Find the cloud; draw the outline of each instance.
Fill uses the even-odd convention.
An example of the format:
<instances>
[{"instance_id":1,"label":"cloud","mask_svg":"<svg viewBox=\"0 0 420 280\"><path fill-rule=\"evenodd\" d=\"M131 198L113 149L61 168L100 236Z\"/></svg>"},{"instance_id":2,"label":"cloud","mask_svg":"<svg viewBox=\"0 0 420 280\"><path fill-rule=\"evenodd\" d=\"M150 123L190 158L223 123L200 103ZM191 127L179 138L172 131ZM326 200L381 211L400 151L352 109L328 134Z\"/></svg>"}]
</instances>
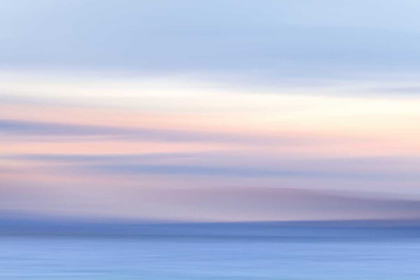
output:
<instances>
[{"instance_id":1,"label":"cloud","mask_svg":"<svg viewBox=\"0 0 420 280\"><path fill-rule=\"evenodd\" d=\"M419 94L420 94L420 86L405 86L395 87L391 86L389 87L384 87L376 88L375 91L379 93L398 94L411 95L415 96Z\"/></svg>"},{"instance_id":2,"label":"cloud","mask_svg":"<svg viewBox=\"0 0 420 280\"><path fill-rule=\"evenodd\" d=\"M349 180L398 180L413 180L420 179L420 175L416 172L406 172L402 171L388 172L383 172L375 170L335 170L332 165L330 169L326 168L321 170L315 166L303 168L289 167L285 164L279 167L264 167L252 165L244 166L235 166L209 165L197 163L196 165L172 164L159 164L107 163L97 163L99 164L83 165L83 169L91 171L95 171L103 174L126 175L154 174L165 175L207 176L224 177L235 177L242 178L246 177L253 178L280 178L284 177L307 178L337 178Z\"/></svg>"},{"instance_id":3,"label":"cloud","mask_svg":"<svg viewBox=\"0 0 420 280\"><path fill-rule=\"evenodd\" d=\"M183 131L158 129L128 128L111 127L95 125L84 125L60 123L30 121L12 120L0 120L0 134L6 135L33 136L78 136L82 137L95 136L102 136L114 138L120 138L138 140L152 140L176 142L238 142L257 141L265 142L263 138L255 137L243 137L235 135L212 133L208 133L196 131ZM291 142L295 139L285 139L286 142Z\"/></svg>"},{"instance_id":4,"label":"cloud","mask_svg":"<svg viewBox=\"0 0 420 280\"><path fill-rule=\"evenodd\" d=\"M175 4L167 0L152 2L127 0L123 1L45 1L41 4L31 1L15 1L5 7L0 15L3 21L0 35L2 42L0 49L0 62L4 65L31 67L125 70L148 74L177 73L201 73L205 76L237 74L247 77L243 82L263 85L278 84L280 80L290 78L332 80L354 77L364 78L366 74L397 73L404 71L417 73L419 69L420 54L416 47L419 43L418 18L412 14L418 4L411 2L405 5L390 0L386 5L381 1L370 1L369 5L363 3L364 11L360 11L360 3L356 1L338 6L332 1L323 1L314 5L309 2L304 3L264 1L209 1L203 2L179 1ZM383 9L379 20L372 20L370 14L377 14L378 5ZM411 24L394 24L400 22L406 22L409 17ZM13 26L13 33L6 27Z\"/></svg>"},{"instance_id":5,"label":"cloud","mask_svg":"<svg viewBox=\"0 0 420 280\"><path fill-rule=\"evenodd\" d=\"M30 154L8 155L5 159L41 162L53 165L57 163L66 163L72 169L80 169L93 175L97 173L111 175L142 175L146 174L161 175L177 175L197 177L205 177L209 176L231 178L298 178L303 179L307 178L374 181L394 180L400 182L418 180L420 177L419 173L420 159L416 157L411 158L397 157L376 157L322 158L286 158L273 155L261 155L257 153L249 153L245 154L232 152L214 152L180 152L118 155L66 154Z\"/></svg>"},{"instance_id":6,"label":"cloud","mask_svg":"<svg viewBox=\"0 0 420 280\"><path fill-rule=\"evenodd\" d=\"M164 153L144 155L40 155L21 155L2 160L10 160L16 165L15 170L3 174L1 190L4 195L0 199L0 208L50 214L54 213L65 216L140 218L146 217L158 220L179 220L212 221L332 219L397 218L419 218L420 205L415 194L415 184L419 179L419 173L415 168L418 159L378 158L339 159L275 160L275 156L265 159L255 155L255 162L223 153ZM406 181L414 182L410 190L402 190ZM398 193L414 199L397 199L394 193ZM374 192L373 185L378 186Z\"/></svg>"},{"instance_id":7,"label":"cloud","mask_svg":"<svg viewBox=\"0 0 420 280\"><path fill-rule=\"evenodd\" d=\"M227 189L213 188L149 189L116 187L113 191L105 190L99 186L85 186L85 188L97 190L77 195L68 191L58 189L45 193L45 187L35 184L24 186L14 186L9 193L2 187L0 191L6 195L0 197L0 210L25 211L31 213L39 213L57 216L92 218L122 218L159 220L192 221L272 221L295 220L336 220L359 219L420 219L420 202L415 200L368 196L362 193L353 192L349 193L259 187L247 188L233 188ZM21 191L25 188L32 191Z\"/></svg>"},{"instance_id":8,"label":"cloud","mask_svg":"<svg viewBox=\"0 0 420 280\"><path fill-rule=\"evenodd\" d=\"M183 142L234 143L246 145L260 145L264 146L285 145L310 145L314 143L322 143L326 141L336 142L341 139L321 137L314 137L290 133L286 133L270 137L260 135L244 134L239 133L211 132L195 130L156 129L150 128L129 128L101 125L91 125L51 122L28 121L8 119L0 119L0 135L10 135L19 136L21 140L25 137L42 137L46 139L45 137L85 137L98 136L117 140L120 139L138 141L143 141L147 140L169 142Z\"/></svg>"},{"instance_id":9,"label":"cloud","mask_svg":"<svg viewBox=\"0 0 420 280\"><path fill-rule=\"evenodd\" d=\"M227 217L235 217L239 220L278 220L294 218L301 219L319 219L323 220L336 219L346 219L393 218L420 218L420 204L419 200L395 199L367 196L362 193L347 193L320 191L301 190L282 188L268 188L260 187L254 188L216 190L212 189L196 189L172 190L154 193L155 197L162 196L163 201L174 207L196 208L205 213L213 212L226 214Z\"/></svg>"}]
</instances>

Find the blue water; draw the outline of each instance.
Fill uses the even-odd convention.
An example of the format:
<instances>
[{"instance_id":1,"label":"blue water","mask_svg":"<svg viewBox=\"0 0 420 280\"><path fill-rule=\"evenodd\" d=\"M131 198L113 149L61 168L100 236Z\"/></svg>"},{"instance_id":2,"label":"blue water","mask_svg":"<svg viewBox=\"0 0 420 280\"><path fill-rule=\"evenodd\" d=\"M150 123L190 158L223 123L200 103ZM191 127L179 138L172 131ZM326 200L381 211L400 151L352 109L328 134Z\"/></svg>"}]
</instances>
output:
<instances>
[{"instance_id":1,"label":"blue water","mask_svg":"<svg viewBox=\"0 0 420 280\"><path fill-rule=\"evenodd\" d=\"M164 280L223 279L283 279L287 280L320 279L324 280L351 279L381 279L416 280L420 279L420 240L410 240L367 242L362 241L342 242L288 242L272 240L165 239L161 238L130 239L106 238L98 239L92 238L0 237L0 279L87 279L121 280L128 279Z\"/></svg>"}]
</instances>

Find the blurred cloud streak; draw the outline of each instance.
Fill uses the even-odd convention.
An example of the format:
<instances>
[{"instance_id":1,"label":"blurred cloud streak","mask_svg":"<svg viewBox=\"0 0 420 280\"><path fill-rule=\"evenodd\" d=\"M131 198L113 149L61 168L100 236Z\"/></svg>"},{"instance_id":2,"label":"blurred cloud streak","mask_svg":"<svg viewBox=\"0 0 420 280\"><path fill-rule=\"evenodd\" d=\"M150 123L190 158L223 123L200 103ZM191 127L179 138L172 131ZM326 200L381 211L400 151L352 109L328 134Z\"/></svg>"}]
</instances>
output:
<instances>
[{"instance_id":1,"label":"blurred cloud streak","mask_svg":"<svg viewBox=\"0 0 420 280\"><path fill-rule=\"evenodd\" d=\"M109 217L168 220L222 221L321 219L419 218L420 102L418 75L420 66L418 3L410 0L396 1L368 0L360 10L360 3L324 1L191 1L77 0L47 1L18 0L0 3L0 210L8 210L80 217Z\"/></svg>"}]
</instances>

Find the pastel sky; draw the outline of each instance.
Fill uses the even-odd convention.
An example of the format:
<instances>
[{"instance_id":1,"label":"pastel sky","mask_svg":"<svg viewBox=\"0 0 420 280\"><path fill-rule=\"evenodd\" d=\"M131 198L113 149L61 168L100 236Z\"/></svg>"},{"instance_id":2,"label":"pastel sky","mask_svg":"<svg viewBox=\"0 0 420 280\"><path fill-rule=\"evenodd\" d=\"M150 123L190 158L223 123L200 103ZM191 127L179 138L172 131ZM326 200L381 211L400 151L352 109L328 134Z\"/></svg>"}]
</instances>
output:
<instances>
[{"instance_id":1,"label":"pastel sky","mask_svg":"<svg viewBox=\"0 0 420 280\"><path fill-rule=\"evenodd\" d=\"M420 19L420 2L412 0L318 1L229 0L219 1L160 0L154 1L119 0L0 0L0 213L24 213L62 217L107 218L167 221L250 221L413 218L420 218Z\"/></svg>"}]
</instances>

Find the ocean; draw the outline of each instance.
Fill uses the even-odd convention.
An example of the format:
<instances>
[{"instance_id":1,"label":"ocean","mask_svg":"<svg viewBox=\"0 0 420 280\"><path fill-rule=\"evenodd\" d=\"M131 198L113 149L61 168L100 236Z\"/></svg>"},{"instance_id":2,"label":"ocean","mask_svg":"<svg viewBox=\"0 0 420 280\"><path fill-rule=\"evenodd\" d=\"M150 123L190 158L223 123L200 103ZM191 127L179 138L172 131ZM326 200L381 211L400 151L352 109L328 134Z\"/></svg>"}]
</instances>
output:
<instances>
[{"instance_id":1,"label":"ocean","mask_svg":"<svg viewBox=\"0 0 420 280\"><path fill-rule=\"evenodd\" d=\"M420 239L379 240L341 240L337 241L319 240L299 240L226 238L149 238L145 237L135 238L95 238L86 236L82 237L26 236L2 236L0 240L0 279L11 280L45 280L49 279L112 280L137 279L154 280L244 280L249 279L302 280L306 279L321 280L370 279L391 280L420 279Z\"/></svg>"}]
</instances>

